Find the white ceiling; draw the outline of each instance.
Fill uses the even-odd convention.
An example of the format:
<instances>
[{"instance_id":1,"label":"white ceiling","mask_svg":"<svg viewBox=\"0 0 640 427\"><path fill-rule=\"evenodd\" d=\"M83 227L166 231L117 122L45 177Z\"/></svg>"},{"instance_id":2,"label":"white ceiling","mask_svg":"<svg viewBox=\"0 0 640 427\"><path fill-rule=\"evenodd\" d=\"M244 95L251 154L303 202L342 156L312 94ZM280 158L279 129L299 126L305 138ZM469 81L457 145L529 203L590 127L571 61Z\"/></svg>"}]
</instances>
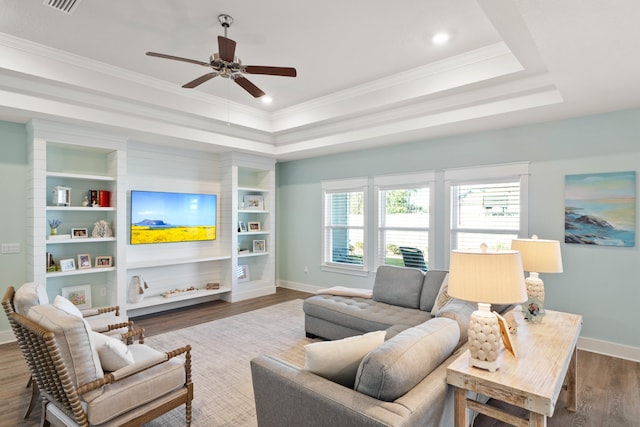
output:
<instances>
[{"instance_id":1,"label":"white ceiling","mask_svg":"<svg viewBox=\"0 0 640 427\"><path fill-rule=\"evenodd\" d=\"M286 160L424 139L460 133L618 110L640 106L640 25L640 2L633 0L405 0L396 3L379 0L296 2L285 0L256 1L154 0L81 0L71 15L44 5L42 0L0 0L0 120L24 122L37 117L114 130L135 140L221 151L240 150L264 154ZM235 18L227 36L237 42L236 54L247 65L293 66L298 70L297 78L251 75L247 77L275 100L267 106L227 79L215 78L194 89L181 89L181 85L209 71L202 66L146 56L144 52L153 51L204 61L217 49L217 36L225 34L216 17L223 12ZM451 34L450 42L438 47L430 38L442 30Z\"/></svg>"}]
</instances>

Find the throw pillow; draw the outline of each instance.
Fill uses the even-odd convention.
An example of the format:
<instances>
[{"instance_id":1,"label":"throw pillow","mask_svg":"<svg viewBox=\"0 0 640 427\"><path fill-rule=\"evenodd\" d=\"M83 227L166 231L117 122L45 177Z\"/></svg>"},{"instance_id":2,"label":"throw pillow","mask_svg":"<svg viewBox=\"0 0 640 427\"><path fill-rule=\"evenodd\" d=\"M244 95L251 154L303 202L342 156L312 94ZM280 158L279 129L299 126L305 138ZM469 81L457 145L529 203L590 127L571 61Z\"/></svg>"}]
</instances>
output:
<instances>
[{"instance_id":1,"label":"throw pillow","mask_svg":"<svg viewBox=\"0 0 640 427\"><path fill-rule=\"evenodd\" d=\"M134 363L134 359L126 344L115 338L96 332L91 332L92 336L100 362L102 366L103 370L112 372Z\"/></svg>"},{"instance_id":2,"label":"throw pillow","mask_svg":"<svg viewBox=\"0 0 640 427\"><path fill-rule=\"evenodd\" d=\"M41 283L29 282L24 284L19 288L17 289L14 298L14 303L16 311L21 314L26 316L30 308L37 305L44 304L49 304L49 301L45 286Z\"/></svg>"},{"instance_id":3,"label":"throw pillow","mask_svg":"<svg viewBox=\"0 0 640 427\"><path fill-rule=\"evenodd\" d=\"M448 276L448 272L443 270L432 270L427 271L425 275L420 301L420 310L431 312L436 299L443 282Z\"/></svg>"},{"instance_id":4,"label":"throw pillow","mask_svg":"<svg viewBox=\"0 0 640 427\"><path fill-rule=\"evenodd\" d=\"M361 335L334 341L328 341L313 343L305 345L305 369L318 375L345 386L351 388L353 387L357 370L362 358L369 352L383 343L386 333L385 331L376 331Z\"/></svg>"},{"instance_id":5,"label":"throw pillow","mask_svg":"<svg viewBox=\"0 0 640 427\"><path fill-rule=\"evenodd\" d=\"M445 360L454 351L459 339L459 328L455 321L444 318L432 319L412 328L405 330L372 351L364 357L358 369L354 389L359 392L383 401L394 401L412 389Z\"/></svg>"},{"instance_id":6,"label":"throw pillow","mask_svg":"<svg viewBox=\"0 0 640 427\"><path fill-rule=\"evenodd\" d=\"M53 305L69 314L77 317L82 318L83 316L80 310L72 303L67 299L59 295L57 295L54 300Z\"/></svg>"},{"instance_id":7,"label":"throw pillow","mask_svg":"<svg viewBox=\"0 0 640 427\"><path fill-rule=\"evenodd\" d=\"M432 317L437 317L439 313L443 306L447 304L451 298L448 293L448 274L443 280L439 291L432 308L431 313Z\"/></svg>"}]
</instances>

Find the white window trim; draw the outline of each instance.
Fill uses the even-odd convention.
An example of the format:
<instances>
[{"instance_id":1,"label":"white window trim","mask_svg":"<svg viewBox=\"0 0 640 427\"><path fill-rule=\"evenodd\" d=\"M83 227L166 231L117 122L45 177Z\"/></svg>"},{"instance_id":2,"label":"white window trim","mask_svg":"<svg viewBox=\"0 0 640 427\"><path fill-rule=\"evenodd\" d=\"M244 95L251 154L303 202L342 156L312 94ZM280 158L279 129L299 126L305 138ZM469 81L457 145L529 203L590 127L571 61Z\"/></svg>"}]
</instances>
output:
<instances>
[{"instance_id":1,"label":"white window trim","mask_svg":"<svg viewBox=\"0 0 640 427\"><path fill-rule=\"evenodd\" d=\"M520 162L507 164L476 167L448 169L444 171L444 194L445 200L444 207L445 211L444 220L444 237L443 241L444 251L444 265L449 265L451 246L451 209L452 205L451 194L451 186L479 183L489 183L493 181L497 182L507 180L520 180L520 222L518 236L520 237L528 235L528 192L529 162Z\"/></svg>"},{"instance_id":2,"label":"white window trim","mask_svg":"<svg viewBox=\"0 0 640 427\"><path fill-rule=\"evenodd\" d=\"M368 205L369 195L369 179L365 177L363 178L358 178L321 181L321 188L322 198L321 205L322 211L321 234L321 270L330 272L347 274L361 276L369 276L369 265L370 253L368 241L369 241L369 216L370 206ZM329 262L325 260L326 248L326 234L325 225L327 220L326 215L326 195L331 193L354 192L363 192L363 204L364 208L363 225L363 244L365 249L363 255L363 265Z\"/></svg>"},{"instance_id":3,"label":"white window trim","mask_svg":"<svg viewBox=\"0 0 640 427\"><path fill-rule=\"evenodd\" d=\"M373 209L374 214L373 219L372 239L375 243L372 249L372 259L375 261L373 266L375 271L381 264L380 259L383 258L379 252L380 248L379 242L380 228L380 215L382 209L379 196L380 190L394 190L400 188L425 187L429 187L429 202L430 206L428 230L428 248L427 260L433 260L435 253L435 238L433 233L435 222L434 208L435 198L435 181L436 173L431 170L426 172L390 175L377 176L373 178L374 198L375 201ZM423 232L423 229L418 230Z\"/></svg>"}]
</instances>

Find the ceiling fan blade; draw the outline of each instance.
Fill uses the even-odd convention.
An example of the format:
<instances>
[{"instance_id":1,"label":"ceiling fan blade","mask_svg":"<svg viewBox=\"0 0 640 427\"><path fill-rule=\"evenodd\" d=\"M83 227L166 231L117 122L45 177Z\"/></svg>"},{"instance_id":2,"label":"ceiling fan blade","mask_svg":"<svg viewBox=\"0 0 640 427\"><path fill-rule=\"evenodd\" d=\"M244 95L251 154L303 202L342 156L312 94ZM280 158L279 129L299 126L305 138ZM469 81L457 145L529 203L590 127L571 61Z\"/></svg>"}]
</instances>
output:
<instances>
[{"instance_id":1,"label":"ceiling fan blade","mask_svg":"<svg viewBox=\"0 0 640 427\"><path fill-rule=\"evenodd\" d=\"M219 74L216 72L212 72L214 73L209 73L201 76L197 78L192 81L187 83L182 86L184 88L194 88L211 79L217 76Z\"/></svg>"},{"instance_id":2,"label":"ceiling fan blade","mask_svg":"<svg viewBox=\"0 0 640 427\"><path fill-rule=\"evenodd\" d=\"M236 83L256 98L258 98L265 95L265 93L251 82L247 79L243 77L237 77L233 79Z\"/></svg>"},{"instance_id":3,"label":"ceiling fan blade","mask_svg":"<svg viewBox=\"0 0 640 427\"><path fill-rule=\"evenodd\" d=\"M297 75L296 69L291 67L281 67L259 66L245 66L244 71L249 74L255 74L272 75L279 76L296 77Z\"/></svg>"},{"instance_id":4,"label":"ceiling fan blade","mask_svg":"<svg viewBox=\"0 0 640 427\"><path fill-rule=\"evenodd\" d=\"M236 43L234 40L222 36L218 36L219 55L222 60L230 63L234 62Z\"/></svg>"},{"instance_id":5,"label":"ceiling fan blade","mask_svg":"<svg viewBox=\"0 0 640 427\"><path fill-rule=\"evenodd\" d=\"M146 55L149 56L180 61L185 62L191 63L204 66L210 66L210 64L206 62L180 57L153 52L147 52Z\"/></svg>"}]
</instances>

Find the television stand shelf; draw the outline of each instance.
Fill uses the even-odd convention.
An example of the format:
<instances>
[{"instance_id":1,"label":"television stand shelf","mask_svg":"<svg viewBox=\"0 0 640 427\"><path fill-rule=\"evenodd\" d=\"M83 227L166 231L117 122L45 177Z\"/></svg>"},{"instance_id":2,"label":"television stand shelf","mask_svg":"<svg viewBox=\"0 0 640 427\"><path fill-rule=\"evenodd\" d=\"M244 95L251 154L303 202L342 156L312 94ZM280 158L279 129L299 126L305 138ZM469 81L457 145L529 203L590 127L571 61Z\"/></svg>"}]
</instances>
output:
<instances>
[{"instance_id":1,"label":"television stand shelf","mask_svg":"<svg viewBox=\"0 0 640 427\"><path fill-rule=\"evenodd\" d=\"M160 311L172 309L186 304L174 304L177 303L188 301L192 304L192 300L201 299L205 303L207 297L211 297L230 292L230 288L226 286L222 286L218 289L213 290L203 289L198 289L194 292L185 292L185 295L180 295L169 298L166 298L161 295L150 296L137 303L127 303L127 312L130 317Z\"/></svg>"}]
</instances>

